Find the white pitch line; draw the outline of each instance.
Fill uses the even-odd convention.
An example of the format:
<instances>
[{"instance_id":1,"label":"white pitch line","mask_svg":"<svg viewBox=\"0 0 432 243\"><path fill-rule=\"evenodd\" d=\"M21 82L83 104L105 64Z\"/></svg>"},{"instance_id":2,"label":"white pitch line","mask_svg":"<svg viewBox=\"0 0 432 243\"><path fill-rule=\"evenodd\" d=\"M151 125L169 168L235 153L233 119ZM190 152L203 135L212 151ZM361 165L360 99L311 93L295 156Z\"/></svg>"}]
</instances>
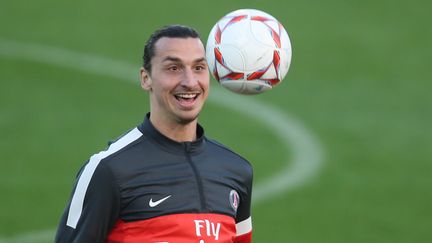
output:
<instances>
[{"instance_id":1,"label":"white pitch line","mask_svg":"<svg viewBox=\"0 0 432 243\"><path fill-rule=\"evenodd\" d=\"M276 196L293 190L307 183L317 174L323 162L323 149L319 142L313 134L297 120L285 112L247 96L236 95L217 86L213 86L208 101L243 114L257 121L270 128L281 141L287 150L292 151L292 157L287 159L285 167L260 183L254 185L253 196L254 205ZM68 68L117 79L132 82L138 84L139 65L133 65L120 61L77 52L59 48L32 43L26 43L0 39L0 55L12 59L24 60ZM53 229L29 232L6 238L0 238L0 243L35 243L52 241L54 233ZM274 162L271 161L263 161L270 164Z\"/></svg>"},{"instance_id":2,"label":"white pitch line","mask_svg":"<svg viewBox=\"0 0 432 243\"><path fill-rule=\"evenodd\" d=\"M0 243L46 243L53 242L55 231L54 229L44 229L46 230L32 231L31 231L19 234L11 237L5 238L0 238Z\"/></svg>"},{"instance_id":3,"label":"white pitch line","mask_svg":"<svg viewBox=\"0 0 432 243\"><path fill-rule=\"evenodd\" d=\"M275 135L280 139L285 146L286 150L290 150L292 153L291 164L287 161L286 165L282 169L258 184L254 185L253 194L254 204L258 203L282 193L291 191L303 185L314 177L320 169L323 162L323 151L317 139L298 121L277 109L272 106L267 105L248 96L236 96L224 91L212 89L213 99L217 99L218 104L241 113L260 122L272 131L275 131ZM265 161L263 162L271 165L274 161Z\"/></svg>"}]
</instances>

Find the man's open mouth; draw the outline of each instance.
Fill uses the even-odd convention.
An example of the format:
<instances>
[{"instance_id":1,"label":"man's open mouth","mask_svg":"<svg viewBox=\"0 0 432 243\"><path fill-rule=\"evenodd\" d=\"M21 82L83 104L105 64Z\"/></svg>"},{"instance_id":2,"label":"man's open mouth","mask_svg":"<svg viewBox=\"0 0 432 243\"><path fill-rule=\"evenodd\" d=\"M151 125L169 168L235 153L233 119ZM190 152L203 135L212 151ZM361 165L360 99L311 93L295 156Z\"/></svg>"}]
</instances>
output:
<instances>
[{"instance_id":1,"label":"man's open mouth","mask_svg":"<svg viewBox=\"0 0 432 243\"><path fill-rule=\"evenodd\" d=\"M178 94L174 94L175 98L180 101L192 101L196 100L196 98L201 94L199 93L176 93Z\"/></svg>"}]
</instances>

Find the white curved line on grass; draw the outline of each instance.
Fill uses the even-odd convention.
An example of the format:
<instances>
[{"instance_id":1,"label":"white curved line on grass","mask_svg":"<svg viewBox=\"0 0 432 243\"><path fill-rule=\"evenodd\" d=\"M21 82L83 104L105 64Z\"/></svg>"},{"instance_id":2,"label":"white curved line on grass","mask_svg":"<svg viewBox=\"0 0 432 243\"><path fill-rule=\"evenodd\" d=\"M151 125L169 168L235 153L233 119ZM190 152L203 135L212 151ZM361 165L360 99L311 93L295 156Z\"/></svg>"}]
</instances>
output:
<instances>
[{"instance_id":1,"label":"white curved line on grass","mask_svg":"<svg viewBox=\"0 0 432 243\"><path fill-rule=\"evenodd\" d=\"M269 178L255 185L253 191L253 199L255 204L277 195L297 188L303 185L317 174L323 162L323 150L316 138L298 121L277 109L249 97L239 97L219 89L213 89L213 98L217 100L218 104L230 109L244 114L252 119L260 122L271 130L275 131L275 135L282 141L286 150L290 150L292 154L291 163L287 161L285 166L279 171L275 173ZM270 165L276 163L273 161L263 161Z\"/></svg>"},{"instance_id":2,"label":"white curved line on grass","mask_svg":"<svg viewBox=\"0 0 432 243\"><path fill-rule=\"evenodd\" d=\"M292 158L287 160L284 168L254 186L253 197L254 204L295 189L310 181L318 172L323 162L323 148L313 134L298 121L285 112L247 96L236 95L224 90L218 86L213 86L208 100L213 103L246 115L251 119L255 120L270 128L292 154ZM38 62L85 72L131 82L138 83L139 66L132 65L124 62L54 47L30 43L25 43L0 39L0 55L8 58ZM20 234L9 238L0 238L0 243L29 242L36 243L50 241L55 233L52 229ZM264 163L273 163L271 160Z\"/></svg>"}]
</instances>

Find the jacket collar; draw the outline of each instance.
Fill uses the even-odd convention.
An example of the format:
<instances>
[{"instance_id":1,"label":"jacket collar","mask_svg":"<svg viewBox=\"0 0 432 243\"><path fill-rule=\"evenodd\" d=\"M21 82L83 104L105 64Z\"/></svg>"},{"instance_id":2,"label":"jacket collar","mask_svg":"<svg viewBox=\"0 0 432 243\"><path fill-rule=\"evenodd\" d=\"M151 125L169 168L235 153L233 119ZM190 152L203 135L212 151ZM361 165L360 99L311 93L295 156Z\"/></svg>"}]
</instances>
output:
<instances>
[{"instance_id":1,"label":"jacket collar","mask_svg":"<svg viewBox=\"0 0 432 243\"><path fill-rule=\"evenodd\" d=\"M203 127L198 124L196 132L197 136L197 139L191 142L178 142L171 139L167 137L161 133L154 127L149 118L151 113L147 113L145 117L144 122L137 127L143 134L145 136L153 140L160 145L169 152L176 153L190 153L192 154L201 152L205 146L206 140Z\"/></svg>"}]
</instances>

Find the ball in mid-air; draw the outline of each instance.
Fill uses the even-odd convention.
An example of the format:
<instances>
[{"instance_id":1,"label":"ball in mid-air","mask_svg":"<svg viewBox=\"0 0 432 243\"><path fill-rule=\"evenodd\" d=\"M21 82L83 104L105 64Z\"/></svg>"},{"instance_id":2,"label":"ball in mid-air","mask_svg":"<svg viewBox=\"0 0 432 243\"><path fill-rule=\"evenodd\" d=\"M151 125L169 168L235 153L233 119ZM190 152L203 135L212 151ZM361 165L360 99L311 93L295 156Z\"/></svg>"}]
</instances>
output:
<instances>
[{"instance_id":1,"label":"ball in mid-air","mask_svg":"<svg viewBox=\"0 0 432 243\"><path fill-rule=\"evenodd\" d=\"M234 92L242 94L256 94L264 92L271 89L283 80L289 69L292 54L291 47L291 43L287 32L280 22L275 18L269 14L259 10L251 9L241 9L229 13L217 22L212 29L209 34L206 46L206 57L211 72L217 81L226 88Z\"/></svg>"}]
</instances>

